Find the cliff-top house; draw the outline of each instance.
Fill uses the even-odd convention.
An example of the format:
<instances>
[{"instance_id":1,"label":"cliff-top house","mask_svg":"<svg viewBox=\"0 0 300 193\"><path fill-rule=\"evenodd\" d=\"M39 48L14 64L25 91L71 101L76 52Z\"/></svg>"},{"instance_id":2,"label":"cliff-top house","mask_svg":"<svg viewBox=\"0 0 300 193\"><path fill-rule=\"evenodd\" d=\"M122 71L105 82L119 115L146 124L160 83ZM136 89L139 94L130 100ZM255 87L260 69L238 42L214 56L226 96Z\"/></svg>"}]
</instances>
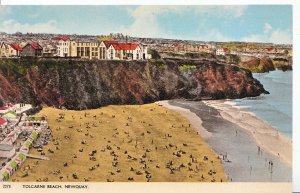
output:
<instances>
[{"instance_id":1,"label":"cliff-top house","mask_svg":"<svg viewBox=\"0 0 300 193\"><path fill-rule=\"evenodd\" d=\"M20 55L22 51L22 47L18 44L14 43L16 44L8 44L3 42L0 46L0 57L16 57L20 56Z\"/></svg>"},{"instance_id":2,"label":"cliff-top house","mask_svg":"<svg viewBox=\"0 0 300 193\"><path fill-rule=\"evenodd\" d=\"M39 44L35 43L28 43L23 47L23 51L21 52L21 56L30 57L38 57L42 56L42 51L43 49Z\"/></svg>"}]
</instances>

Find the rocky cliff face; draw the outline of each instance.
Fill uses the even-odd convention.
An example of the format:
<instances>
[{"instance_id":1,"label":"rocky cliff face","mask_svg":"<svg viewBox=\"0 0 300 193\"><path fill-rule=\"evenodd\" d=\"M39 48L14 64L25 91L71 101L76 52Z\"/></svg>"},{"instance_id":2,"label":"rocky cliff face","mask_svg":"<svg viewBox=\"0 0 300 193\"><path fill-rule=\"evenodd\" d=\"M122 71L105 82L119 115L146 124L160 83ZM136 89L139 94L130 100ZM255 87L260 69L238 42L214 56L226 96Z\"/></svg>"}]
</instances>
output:
<instances>
[{"instance_id":1,"label":"rocky cliff face","mask_svg":"<svg viewBox=\"0 0 300 193\"><path fill-rule=\"evenodd\" d=\"M260 58L252 57L252 58L244 62L241 62L239 65L243 67L252 71L253 72L261 73L263 72L267 72L275 70L275 68L271 59L267 57Z\"/></svg>"},{"instance_id":2,"label":"rocky cliff face","mask_svg":"<svg viewBox=\"0 0 300 193\"><path fill-rule=\"evenodd\" d=\"M0 100L14 102L24 102L36 105L42 104L50 106L61 107L63 106L69 109L77 109L96 108L111 104L140 104L169 99L182 98L197 100L205 98L221 99L222 98L240 98L250 96L257 96L266 92L263 87L257 80L253 79L251 72L234 66L228 66L206 61L197 62L182 60L162 60L158 62L142 61L83 61L77 60L23 59L19 60L7 59L2 59L0 62ZM192 64L194 68L182 70L179 66L184 65L188 66Z\"/></svg>"}]
</instances>

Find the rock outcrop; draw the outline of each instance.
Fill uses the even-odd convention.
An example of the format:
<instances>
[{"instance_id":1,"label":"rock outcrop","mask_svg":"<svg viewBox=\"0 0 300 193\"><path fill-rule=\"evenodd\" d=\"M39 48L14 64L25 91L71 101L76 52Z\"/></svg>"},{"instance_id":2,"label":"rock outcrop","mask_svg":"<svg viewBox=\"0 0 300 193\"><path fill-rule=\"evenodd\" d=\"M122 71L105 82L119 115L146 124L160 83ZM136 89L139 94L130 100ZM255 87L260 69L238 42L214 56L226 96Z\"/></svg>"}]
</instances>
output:
<instances>
[{"instance_id":1,"label":"rock outcrop","mask_svg":"<svg viewBox=\"0 0 300 193\"><path fill-rule=\"evenodd\" d=\"M275 68L271 59L267 57L259 58L253 57L249 60L244 62L242 62L239 64L240 66L250 70L251 72L255 72L259 73L272 71L276 69Z\"/></svg>"},{"instance_id":2,"label":"rock outcrop","mask_svg":"<svg viewBox=\"0 0 300 193\"><path fill-rule=\"evenodd\" d=\"M180 98L195 100L207 99L240 98L251 96L257 96L263 93L267 93L259 82L253 78L249 70L242 69L236 66L223 65L215 62L203 61L171 60L141 61L99 61L77 60L51 59L0 59L0 100L12 102L21 102L30 103L36 106L41 104L58 107L64 107L70 109L90 109L112 104L140 104L169 99ZM196 67L185 70L181 70L180 65L192 65Z\"/></svg>"}]
</instances>

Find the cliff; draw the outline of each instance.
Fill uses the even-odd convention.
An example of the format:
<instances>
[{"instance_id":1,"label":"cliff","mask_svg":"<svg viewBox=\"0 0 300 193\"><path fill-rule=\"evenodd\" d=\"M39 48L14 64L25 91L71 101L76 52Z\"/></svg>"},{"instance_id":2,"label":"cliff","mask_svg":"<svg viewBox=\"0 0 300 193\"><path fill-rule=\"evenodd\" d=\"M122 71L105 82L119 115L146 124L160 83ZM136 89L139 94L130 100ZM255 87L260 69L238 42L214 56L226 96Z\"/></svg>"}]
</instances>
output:
<instances>
[{"instance_id":1,"label":"cliff","mask_svg":"<svg viewBox=\"0 0 300 193\"><path fill-rule=\"evenodd\" d=\"M244 62L242 62L239 64L240 66L250 70L253 72L259 73L272 71L276 69L275 68L271 59L267 57L259 58L254 57L249 60Z\"/></svg>"},{"instance_id":2,"label":"cliff","mask_svg":"<svg viewBox=\"0 0 300 193\"><path fill-rule=\"evenodd\" d=\"M218 99L227 98L240 98L250 96L257 96L263 93L267 93L259 82L253 78L251 72L235 66L224 65L206 61L169 60L141 61L99 61L52 59L0 59L0 100L14 102L21 102L30 103L36 106L42 104L49 106L61 107L63 106L69 109L90 109L112 104L140 104L169 99L180 98L195 100L200 100L206 98Z\"/></svg>"}]
</instances>

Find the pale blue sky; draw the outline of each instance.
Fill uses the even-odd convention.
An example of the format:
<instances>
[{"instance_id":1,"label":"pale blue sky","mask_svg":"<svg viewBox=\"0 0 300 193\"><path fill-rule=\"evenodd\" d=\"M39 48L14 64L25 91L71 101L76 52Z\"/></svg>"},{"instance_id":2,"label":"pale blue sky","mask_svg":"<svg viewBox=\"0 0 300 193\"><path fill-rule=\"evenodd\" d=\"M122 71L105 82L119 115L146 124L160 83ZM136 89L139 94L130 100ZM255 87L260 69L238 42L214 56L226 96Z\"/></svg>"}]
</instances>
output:
<instances>
[{"instance_id":1,"label":"pale blue sky","mask_svg":"<svg viewBox=\"0 0 300 193\"><path fill-rule=\"evenodd\" d=\"M119 32L130 35L144 37L155 37L187 39L210 41L252 41L282 43L292 43L292 6L288 5L279 5L217 6L149 6L145 5L143 6L4 6L0 7L0 31L5 31L11 33L18 31L25 32L40 32L76 34L107 34L111 32Z\"/></svg>"}]
</instances>

